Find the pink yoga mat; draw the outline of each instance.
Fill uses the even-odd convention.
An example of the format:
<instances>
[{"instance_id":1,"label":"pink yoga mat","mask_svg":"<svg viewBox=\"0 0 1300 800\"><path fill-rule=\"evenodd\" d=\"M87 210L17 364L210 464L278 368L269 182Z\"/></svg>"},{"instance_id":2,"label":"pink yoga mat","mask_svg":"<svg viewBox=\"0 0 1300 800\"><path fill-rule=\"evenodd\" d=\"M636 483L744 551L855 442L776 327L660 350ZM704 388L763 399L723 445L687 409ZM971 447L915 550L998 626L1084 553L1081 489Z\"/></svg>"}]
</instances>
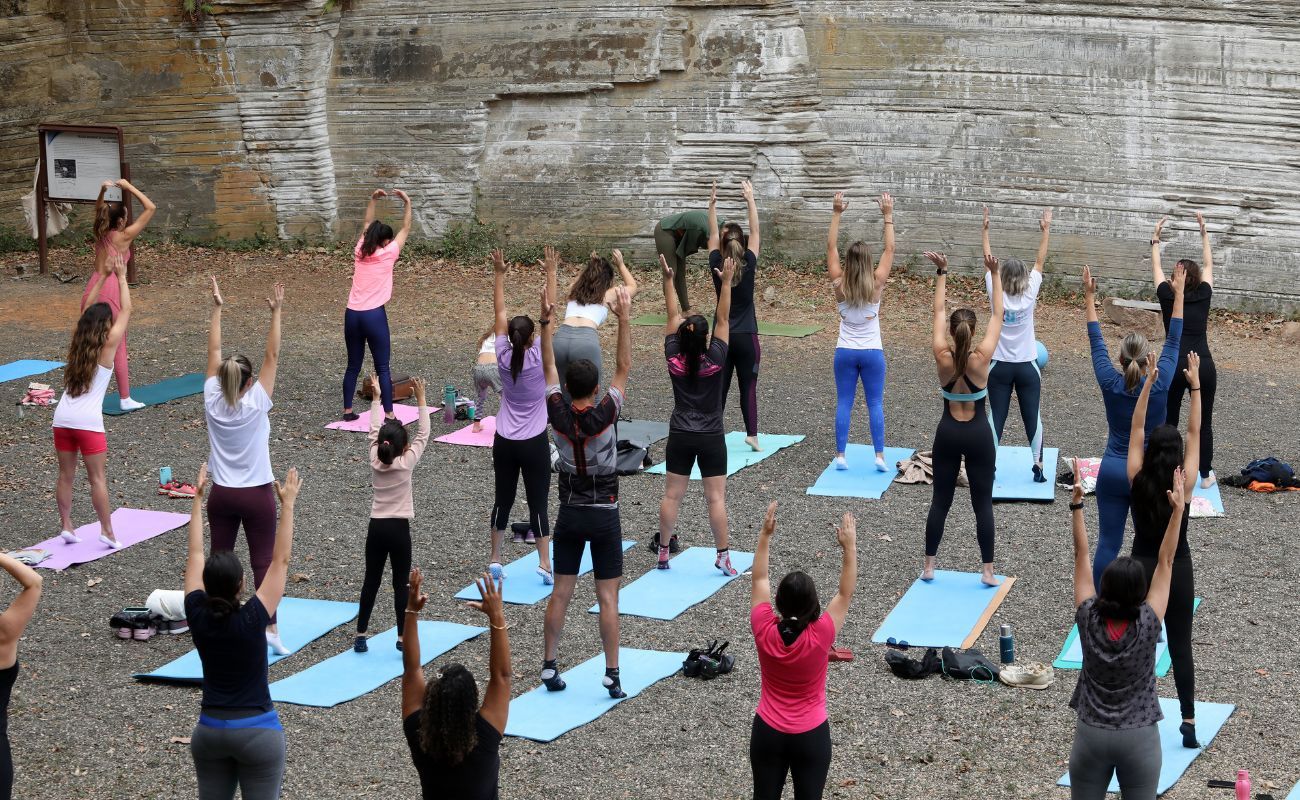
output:
<instances>
[{"instance_id":1,"label":"pink yoga mat","mask_svg":"<svg viewBox=\"0 0 1300 800\"><path fill-rule=\"evenodd\" d=\"M140 542L186 525L190 519L190 514L124 508L117 508L111 515L114 533L124 549ZM75 534L83 540L75 544L68 543L56 536L32 546L50 551L50 557L39 563L38 567L62 571L72 565L94 561L117 551L110 548L99 540L100 526L97 521L76 528Z\"/></svg>"},{"instance_id":2,"label":"pink yoga mat","mask_svg":"<svg viewBox=\"0 0 1300 800\"><path fill-rule=\"evenodd\" d=\"M483 428L480 432L474 434L472 422L459 430L434 439L435 441L449 444L482 447L492 447L495 431L495 416L490 416L481 420Z\"/></svg>"},{"instance_id":3,"label":"pink yoga mat","mask_svg":"<svg viewBox=\"0 0 1300 800\"><path fill-rule=\"evenodd\" d=\"M369 429L369 410L360 414L359 419L352 421L337 421L324 426L329 429L368 433ZM394 404L394 414L404 425L408 425L418 420L419 414L418 408L410 405ZM442 410L438 407L431 407L430 412L432 414Z\"/></svg>"}]
</instances>

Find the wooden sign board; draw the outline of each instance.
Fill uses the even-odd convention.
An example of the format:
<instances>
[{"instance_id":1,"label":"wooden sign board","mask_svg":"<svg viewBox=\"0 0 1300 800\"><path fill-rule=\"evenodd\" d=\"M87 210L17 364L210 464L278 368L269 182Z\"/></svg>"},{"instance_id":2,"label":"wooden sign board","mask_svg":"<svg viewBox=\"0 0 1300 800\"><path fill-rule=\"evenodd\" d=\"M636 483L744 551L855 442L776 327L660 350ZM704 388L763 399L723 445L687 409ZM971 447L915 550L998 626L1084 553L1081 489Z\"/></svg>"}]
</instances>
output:
<instances>
[{"instance_id":1,"label":"wooden sign board","mask_svg":"<svg viewBox=\"0 0 1300 800\"><path fill-rule=\"evenodd\" d=\"M37 221L40 269L43 274L47 271L46 203L50 201L81 203L96 203L102 183L130 177L129 167L125 161L122 130L115 126L96 126L43 124L38 127L40 162L37 185ZM105 192L105 200L123 201L122 189L114 187ZM135 263L132 255L128 269L128 280L135 281ZM133 215L129 198L127 198L128 223Z\"/></svg>"}]
</instances>

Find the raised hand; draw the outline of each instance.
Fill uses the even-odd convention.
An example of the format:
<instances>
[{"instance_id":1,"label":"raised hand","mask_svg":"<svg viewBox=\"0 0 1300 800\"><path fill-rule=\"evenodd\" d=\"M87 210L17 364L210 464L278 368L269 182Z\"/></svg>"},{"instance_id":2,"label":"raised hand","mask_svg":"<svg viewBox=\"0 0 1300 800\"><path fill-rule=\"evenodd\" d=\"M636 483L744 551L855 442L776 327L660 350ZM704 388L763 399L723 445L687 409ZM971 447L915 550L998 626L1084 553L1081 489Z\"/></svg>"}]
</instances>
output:
<instances>
[{"instance_id":1,"label":"raised hand","mask_svg":"<svg viewBox=\"0 0 1300 800\"><path fill-rule=\"evenodd\" d=\"M407 610L417 613L423 609L428 599L428 595L422 592L422 571L417 567L411 569L408 578L408 591Z\"/></svg>"},{"instance_id":2,"label":"raised hand","mask_svg":"<svg viewBox=\"0 0 1300 800\"><path fill-rule=\"evenodd\" d=\"M990 254L984 255L984 264L986 271L997 276L999 268L999 261L996 256Z\"/></svg>"},{"instance_id":3,"label":"raised hand","mask_svg":"<svg viewBox=\"0 0 1300 800\"><path fill-rule=\"evenodd\" d=\"M775 532L777 523L776 516L778 505L778 501L772 501L768 506L762 527L760 533L760 537L771 537Z\"/></svg>"},{"instance_id":4,"label":"raised hand","mask_svg":"<svg viewBox=\"0 0 1300 800\"><path fill-rule=\"evenodd\" d=\"M730 258L726 258L723 263L722 270L714 269L714 273L718 275L722 281L724 285L731 285L732 280L735 272L735 262Z\"/></svg>"},{"instance_id":5,"label":"raised hand","mask_svg":"<svg viewBox=\"0 0 1300 800\"><path fill-rule=\"evenodd\" d=\"M108 257L108 263L111 272L115 275L119 276L125 273L126 269L126 260L119 254L114 253Z\"/></svg>"},{"instance_id":6,"label":"raised hand","mask_svg":"<svg viewBox=\"0 0 1300 800\"><path fill-rule=\"evenodd\" d=\"M938 269L943 270L947 268L948 262L945 254L931 251L926 251L922 254L933 263L935 264Z\"/></svg>"},{"instance_id":7,"label":"raised hand","mask_svg":"<svg viewBox=\"0 0 1300 800\"><path fill-rule=\"evenodd\" d=\"M1147 353L1146 358L1146 370L1148 385L1155 386L1159 376L1159 367L1156 353L1153 351Z\"/></svg>"},{"instance_id":8,"label":"raised hand","mask_svg":"<svg viewBox=\"0 0 1300 800\"><path fill-rule=\"evenodd\" d=\"M371 197L372 200L377 200L383 197L387 197L387 192L383 189L377 189L372 192Z\"/></svg>"},{"instance_id":9,"label":"raised hand","mask_svg":"<svg viewBox=\"0 0 1300 800\"><path fill-rule=\"evenodd\" d=\"M1157 223L1152 237L1151 244L1155 245L1161 243L1161 234L1163 227L1167 221L1167 217L1161 217Z\"/></svg>"},{"instance_id":10,"label":"raised hand","mask_svg":"<svg viewBox=\"0 0 1300 800\"><path fill-rule=\"evenodd\" d=\"M660 254L659 258L662 274L665 281L672 281L673 277L673 269L668 264L664 255Z\"/></svg>"},{"instance_id":11,"label":"raised hand","mask_svg":"<svg viewBox=\"0 0 1300 800\"><path fill-rule=\"evenodd\" d=\"M554 305L549 296L548 288L544 285L541 291L540 298L540 315L539 319L545 320L549 320L554 310Z\"/></svg>"},{"instance_id":12,"label":"raised hand","mask_svg":"<svg viewBox=\"0 0 1300 800\"><path fill-rule=\"evenodd\" d=\"M543 252L543 258L538 260L536 263L549 273L558 270L559 258L558 252L554 246L546 245Z\"/></svg>"},{"instance_id":13,"label":"raised hand","mask_svg":"<svg viewBox=\"0 0 1300 800\"><path fill-rule=\"evenodd\" d=\"M716 205L717 191L717 183L715 178L712 183L709 204L710 208Z\"/></svg>"},{"instance_id":14,"label":"raised hand","mask_svg":"<svg viewBox=\"0 0 1300 800\"><path fill-rule=\"evenodd\" d=\"M613 262L616 269L621 270L624 266L623 256L620 249L614 249L611 254L611 259Z\"/></svg>"},{"instance_id":15,"label":"raised hand","mask_svg":"<svg viewBox=\"0 0 1300 800\"><path fill-rule=\"evenodd\" d=\"M296 467L291 467L287 473L284 482L275 481L274 484L277 495L282 505L294 502L301 489L302 484Z\"/></svg>"},{"instance_id":16,"label":"raised hand","mask_svg":"<svg viewBox=\"0 0 1300 800\"><path fill-rule=\"evenodd\" d=\"M466 604L488 616L490 620L498 620L503 618L500 582L494 582L489 574L484 573L482 577L475 581L482 599L478 601L470 601Z\"/></svg>"},{"instance_id":17,"label":"raised hand","mask_svg":"<svg viewBox=\"0 0 1300 800\"><path fill-rule=\"evenodd\" d=\"M982 227L985 231L989 230L990 226L990 216L988 207L987 205L983 207L983 216Z\"/></svg>"},{"instance_id":18,"label":"raised hand","mask_svg":"<svg viewBox=\"0 0 1300 800\"><path fill-rule=\"evenodd\" d=\"M394 190L394 194L402 200L404 204L409 205L411 201L409 197L403 190L398 189Z\"/></svg>"},{"instance_id":19,"label":"raised hand","mask_svg":"<svg viewBox=\"0 0 1300 800\"><path fill-rule=\"evenodd\" d=\"M749 180L742 180L741 185L742 194L747 203L752 203L754 199L753 187Z\"/></svg>"},{"instance_id":20,"label":"raised hand","mask_svg":"<svg viewBox=\"0 0 1300 800\"><path fill-rule=\"evenodd\" d=\"M848 207L848 202L845 197L845 193L841 191L836 193L833 200L833 212L837 214L843 213Z\"/></svg>"},{"instance_id":21,"label":"raised hand","mask_svg":"<svg viewBox=\"0 0 1300 800\"><path fill-rule=\"evenodd\" d=\"M845 512L840 525L836 529L837 541L841 548L846 550L851 547L855 547L856 543L856 517L850 512Z\"/></svg>"},{"instance_id":22,"label":"raised hand","mask_svg":"<svg viewBox=\"0 0 1300 800\"><path fill-rule=\"evenodd\" d=\"M1080 459L1076 457L1072 459L1072 467L1074 479L1071 498L1071 503L1077 505L1083 501L1084 495L1084 490L1082 482Z\"/></svg>"},{"instance_id":23,"label":"raised hand","mask_svg":"<svg viewBox=\"0 0 1300 800\"><path fill-rule=\"evenodd\" d=\"M426 406L426 381L421 377L413 377L412 381L418 406Z\"/></svg>"},{"instance_id":24,"label":"raised hand","mask_svg":"<svg viewBox=\"0 0 1300 800\"><path fill-rule=\"evenodd\" d=\"M1186 483L1184 470L1182 466L1178 466L1174 472L1171 489L1167 491L1167 497L1174 514L1178 516L1181 516L1186 503L1185 494L1185 489Z\"/></svg>"},{"instance_id":25,"label":"raised hand","mask_svg":"<svg viewBox=\"0 0 1300 800\"><path fill-rule=\"evenodd\" d=\"M1053 210L1049 208L1044 211L1040 220L1040 231L1046 232L1050 226L1053 215Z\"/></svg>"},{"instance_id":26,"label":"raised hand","mask_svg":"<svg viewBox=\"0 0 1300 800\"><path fill-rule=\"evenodd\" d=\"M491 256L495 273L500 274L505 274L507 270L502 249L497 248L492 251Z\"/></svg>"},{"instance_id":27,"label":"raised hand","mask_svg":"<svg viewBox=\"0 0 1300 800\"><path fill-rule=\"evenodd\" d=\"M201 466L197 477L195 487L196 493L196 497L202 497L206 488L208 480L208 466L205 461Z\"/></svg>"},{"instance_id":28,"label":"raised hand","mask_svg":"<svg viewBox=\"0 0 1300 800\"><path fill-rule=\"evenodd\" d=\"M1183 293L1186 285L1186 271L1183 265L1180 263L1175 266L1173 279L1171 280L1172 287L1176 295Z\"/></svg>"},{"instance_id":29,"label":"raised hand","mask_svg":"<svg viewBox=\"0 0 1300 800\"><path fill-rule=\"evenodd\" d=\"M280 282L276 282L273 287L273 296L267 299L268 304L272 312L279 311L282 307L285 293L284 284Z\"/></svg>"},{"instance_id":30,"label":"raised hand","mask_svg":"<svg viewBox=\"0 0 1300 800\"><path fill-rule=\"evenodd\" d=\"M631 305L631 297L626 287L621 285L616 288L614 300L611 307L620 320L620 324L626 323L630 315Z\"/></svg>"},{"instance_id":31,"label":"raised hand","mask_svg":"<svg viewBox=\"0 0 1300 800\"><path fill-rule=\"evenodd\" d=\"M1200 388L1200 357L1198 353L1194 351L1189 351L1187 355L1187 366L1183 371L1189 388L1194 391Z\"/></svg>"},{"instance_id":32,"label":"raised hand","mask_svg":"<svg viewBox=\"0 0 1300 800\"><path fill-rule=\"evenodd\" d=\"M220 292L217 280L214 276L210 276L212 291L212 297L215 306L221 306L225 303Z\"/></svg>"},{"instance_id":33,"label":"raised hand","mask_svg":"<svg viewBox=\"0 0 1300 800\"><path fill-rule=\"evenodd\" d=\"M879 207L883 216L887 216L891 215L893 211L893 199L891 194L885 191L877 201Z\"/></svg>"},{"instance_id":34,"label":"raised hand","mask_svg":"<svg viewBox=\"0 0 1300 800\"><path fill-rule=\"evenodd\" d=\"M1206 225L1203 213L1198 211L1194 213L1201 233L1203 236L1207 233Z\"/></svg>"},{"instance_id":35,"label":"raised hand","mask_svg":"<svg viewBox=\"0 0 1300 800\"><path fill-rule=\"evenodd\" d=\"M1084 294L1086 300L1090 302L1094 299L1097 288L1097 283L1096 279L1092 274L1091 267L1085 264L1082 279L1082 286Z\"/></svg>"},{"instance_id":36,"label":"raised hand","mask_svg":"<svg viewBox=\"0 0 1300 800\"><path fill-rule=\"evenodd\" d=\"M379 380L376 374L372 373L367 377L366 382L371 392L372 399L378 399L381 395L381 389Z\"/></svg>"}]
</instances>

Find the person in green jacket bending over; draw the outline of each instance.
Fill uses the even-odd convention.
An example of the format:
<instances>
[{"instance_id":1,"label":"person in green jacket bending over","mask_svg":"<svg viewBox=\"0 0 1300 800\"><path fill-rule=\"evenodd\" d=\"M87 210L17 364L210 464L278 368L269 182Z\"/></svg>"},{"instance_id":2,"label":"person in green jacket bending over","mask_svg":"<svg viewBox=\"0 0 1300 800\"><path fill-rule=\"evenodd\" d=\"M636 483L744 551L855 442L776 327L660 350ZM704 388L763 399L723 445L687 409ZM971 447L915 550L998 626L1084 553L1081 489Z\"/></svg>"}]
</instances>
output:
<instances>
[{"instance_id":1,"label":"person in green jacket bending over","mask_svg":"<svg viewBox=\"0 0 1300 800\"><path fill-rule=\"evenodd\" d=\"M673 282L682 312L690 308L687 295L686 260L688 256L707 248L709 237L708 214L701 210L692 210L671 215L658 222L654 230L654 239L658 255L663 256L673 272Z\"/></svg>"}]
</instances>

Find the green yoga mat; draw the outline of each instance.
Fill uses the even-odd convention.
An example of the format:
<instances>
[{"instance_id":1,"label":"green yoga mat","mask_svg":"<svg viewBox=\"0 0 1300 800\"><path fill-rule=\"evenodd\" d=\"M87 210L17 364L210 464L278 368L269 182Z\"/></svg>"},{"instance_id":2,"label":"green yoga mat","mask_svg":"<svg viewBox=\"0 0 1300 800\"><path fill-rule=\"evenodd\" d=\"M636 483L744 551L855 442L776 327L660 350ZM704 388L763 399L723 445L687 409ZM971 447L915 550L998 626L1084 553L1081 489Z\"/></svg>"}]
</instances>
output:
<instances>
[{"instance_id":1,"label":"green yoga mat","mask_svg":"<svg viewBox=\"0 0 1300 800\"><path fill-rule=\"evenodd\" d=\"M819 325L794 325L778 323L759 322L759 335L766 335L802 338L817 332L823 328ZM631 319L632 325L643 326L665 327L667 320L666 315L658 315L648 314Z\"/></svg>"},{"instance_id":2,"label":"green yoga mat","mask_svg":"<svg viewBox=\"0 0 1300 800\"><path fill-rule=\"evenodd\" d=\"M134 387L132 399L150 406L168 402L175 399L201 393L206 378L203 373L191 373L150 385ZM120 398L116 392L105 396L103 407L103 413L114 416L129 413L120 409Z\"/></svg>"},{"instance_id":3,"label":"green yoga mat","mask_svg":"<svg viewBox=\"0 0 1300 800\"><path fill-rule=\"evenodd\" d=\"M1072 628L1062 649L1060 654L1051 666L1060 669L1082 669L1082 647L1079 641L1079 633L1077 623ZM1172 663L1168 650L1167 635L1156 645L1157 660L1155 668L1155 672L1158 677L1164 677L1169 673ZM1199 609L1203 598L1194 598L1193 612Z\"/></svg>"}]
</instances>

